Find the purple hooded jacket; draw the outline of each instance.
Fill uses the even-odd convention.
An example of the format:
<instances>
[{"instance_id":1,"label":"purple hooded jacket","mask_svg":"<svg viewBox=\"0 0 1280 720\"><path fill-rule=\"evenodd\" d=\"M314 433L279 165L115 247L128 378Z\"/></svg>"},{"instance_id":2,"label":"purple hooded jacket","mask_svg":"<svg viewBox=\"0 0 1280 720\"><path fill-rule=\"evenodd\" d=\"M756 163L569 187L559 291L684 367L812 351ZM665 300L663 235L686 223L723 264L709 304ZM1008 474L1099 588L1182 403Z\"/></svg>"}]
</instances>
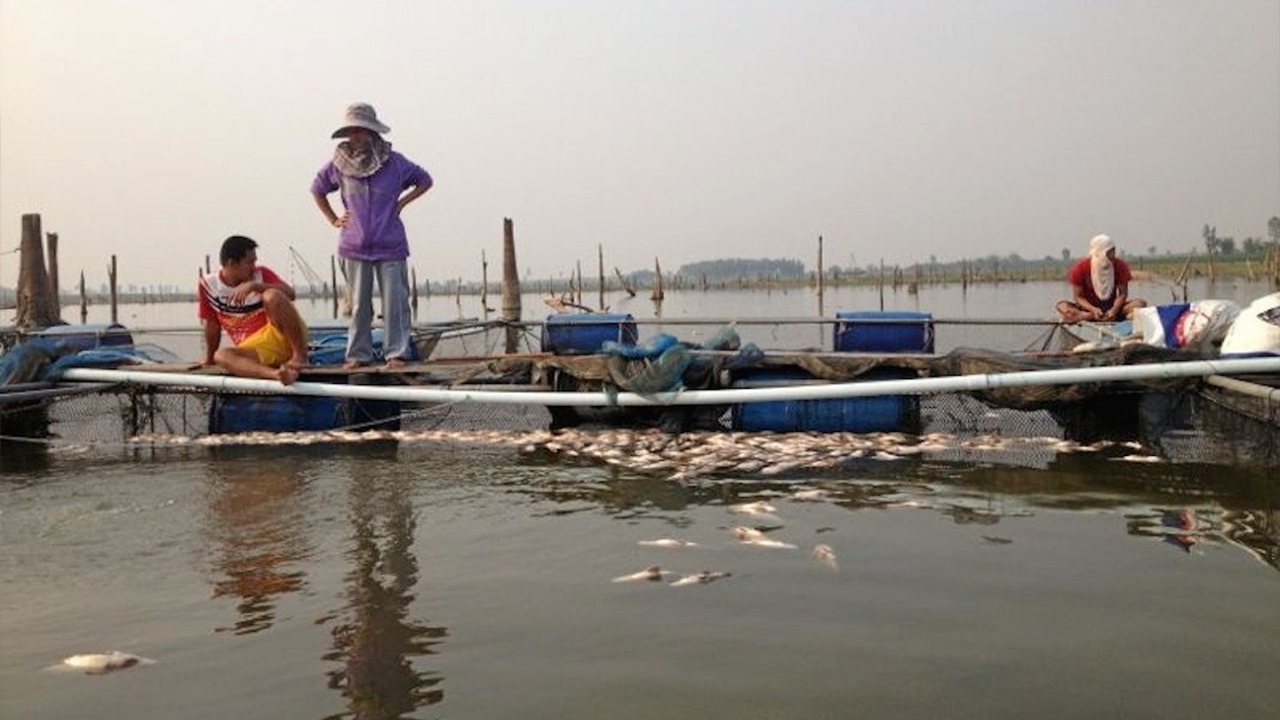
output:
<instances>
[{"instance_id":1,"label":"purple hooded jacket","mask_svg":"<svg viewBox=\"0 0 1280 720\"><path fill-rule=\"evenodd\" d=\"M404 224L396 212L396 203L405 190L413 186L433 183L426 170L392 150L384 165L374 174L365 178L344 176L331 160L318 171L310 190L314 195L327 195L338 189L349 216L347 223L341 228L338 253L341 257L364 261L384 261L405 260L409 255L408 241Z\"/></svg>"}]
</instances>

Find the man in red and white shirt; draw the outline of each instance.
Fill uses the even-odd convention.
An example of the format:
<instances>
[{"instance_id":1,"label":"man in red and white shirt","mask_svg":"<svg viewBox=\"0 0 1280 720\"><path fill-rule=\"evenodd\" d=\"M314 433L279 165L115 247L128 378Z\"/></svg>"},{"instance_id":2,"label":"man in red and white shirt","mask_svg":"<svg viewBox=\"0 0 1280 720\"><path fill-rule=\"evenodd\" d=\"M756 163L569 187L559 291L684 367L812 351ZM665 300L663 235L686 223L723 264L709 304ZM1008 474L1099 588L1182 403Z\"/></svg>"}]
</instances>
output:
<instances>
[{"instance_id":1,"label":"man in red and white shirt","mask_svg":"<svg viewBox=\"0 0 1280 720\"><path fill-rule=\"evenodd\" d=\"M256 241L243 236L231 236L224 241L220 253L220 270L202 276L198 285L199 317L202 322L205 342L204 365L217 365L233 375L279 380L284 386L296 382L300 369L307 365L306 327L293 303L296 296L292 287L269 268L257 266ZM231 340L233 347L219 348L223 331Z\"/></svg>"}]
</instances>

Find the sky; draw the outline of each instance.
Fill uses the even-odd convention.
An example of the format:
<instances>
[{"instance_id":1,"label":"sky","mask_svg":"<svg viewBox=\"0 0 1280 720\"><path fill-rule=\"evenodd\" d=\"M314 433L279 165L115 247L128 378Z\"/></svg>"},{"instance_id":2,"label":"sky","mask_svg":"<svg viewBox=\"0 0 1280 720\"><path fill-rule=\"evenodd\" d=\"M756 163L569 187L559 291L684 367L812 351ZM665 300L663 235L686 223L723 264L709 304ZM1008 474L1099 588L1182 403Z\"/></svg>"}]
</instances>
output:
<instances>
[{"instance_id":1,"label":"sky","mask_svg":"<svg viewBox=\"0 0 1280 720\"><path fill-rule=\"evenodd\" d=\"M22 214L40 213L45 231L58 232L61 285L101 285L114 253L123 285L185 287L230 233L258 239L260 262L302 283L290 247L326 279L337 239L308 194L312 178L332 153L346 104L368 101L391 129L385 139L432 174L436 187L404 212L418 280L480 279L483 255L492 281L501 275L503 219L512 218L521 277L569 277L578 263L592 276L600 247L608 274L721 258L788 258L814 267L821 235L826 265L902 264L1018 254L1027 259L1083 253L1091 236L1105 231L1125 254L1203 249L1202 227L1212 225L1220 237L1267 237L1267 219L1280 214L1280 1L1266 0L659 0L615 4L596 0L366 0L356 3L321 0L0 0L0 286L16 284Z\"/></svg>"}]
</instances>

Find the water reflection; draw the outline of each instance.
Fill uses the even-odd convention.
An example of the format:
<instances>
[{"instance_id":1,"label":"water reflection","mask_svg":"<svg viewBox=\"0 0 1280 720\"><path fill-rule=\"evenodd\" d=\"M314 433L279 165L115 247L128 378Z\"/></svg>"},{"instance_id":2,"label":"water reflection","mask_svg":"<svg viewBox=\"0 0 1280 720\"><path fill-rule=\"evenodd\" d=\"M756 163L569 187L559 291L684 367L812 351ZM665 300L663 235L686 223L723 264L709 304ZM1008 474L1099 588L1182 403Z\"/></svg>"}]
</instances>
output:
<instances>
[{"instance_id":1,"label":"water reflection","mask_svg":"<svg viewBox=\"0 0 1280 720\"><path fill-rule=\"evenodd\" d=\"M238 597L236 619L233 625L215 628L217 632L233 632L239 636L269 629L276 621L276 602L280 596L300 591L305 587L306 575L299 565L312 554L313 548L305 532L304 482L297 469L286 462L265 465L260 458L230 449L216 454L218 461L209 463L207 534L212 547L210 551L213 597Z\"/></svg>"},{"instance_id":2,"label":"water reflection","mask_svg":"<svg viewBox=\"0 0 1280 720\"><path fill-rule=\"evenodd\" d=\"M1267 473L1248 468L1217 468L1210 477L1199 467L1162 464L1136 467L1097 456L1066 456L1044 469L998 466L970 467L928 462L907 462L888 469L869 468L865 474L850 466L828 473L802 474L775 481L708 479L694 483L677 483L610 468L610 481L572 484L549 481L544 485L532 480L518 489L580 513L599 506L625 522L648 518L683 530L691 521L679 511L698 505L729 505L755 499L774 497L785 504L808 489L820 488L826 503L852 512L913 510L939 513L960 526L995 526L1007 518L1031 517L1041 510L1068 511L1115 511L1123 517L1129 535L1156 537L1185 553L1198 552L1200 543L1227 544L1244 551L1280 571L1280 489ZM1004 545L1013 541L1006 534L980 536L987 542ZM547 465L547 458L526 455L522 460L527 465Z\"/></svg>"},{"instance_id":3,"label":"water reflection","mask_svg":"<svg viewBox=\"0 0 1280 720\"><path fill-rule=\"evenodd\" d=\"M349 485L350 518L353 530L347 555L354 567L346 576L348 606L337 615L344 618L331 629L333 648L323 659L342 663L341 667L328 672L328 687L341 691L349 710L329 717L375 718L403 718L417 708L443 700L442 675L415 668L415 659L436 653L447 632L444 626L426 624L409 616L419 567L412 550L416 521L411 502L411 478L394 463L388 473L371 476L364 460L352 463Z\"/></svg>"}]
</instances>

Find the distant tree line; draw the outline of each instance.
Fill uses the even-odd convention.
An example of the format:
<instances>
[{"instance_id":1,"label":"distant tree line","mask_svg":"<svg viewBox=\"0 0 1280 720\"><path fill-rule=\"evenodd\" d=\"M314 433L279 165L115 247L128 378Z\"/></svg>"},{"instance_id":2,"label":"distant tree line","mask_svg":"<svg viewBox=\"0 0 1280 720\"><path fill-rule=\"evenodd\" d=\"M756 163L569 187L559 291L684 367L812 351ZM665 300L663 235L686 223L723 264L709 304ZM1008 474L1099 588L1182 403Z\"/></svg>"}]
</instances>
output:
<instances>
[{"instance_id":1,"label":"distant tree line","mask_svg":"<svg viewBox=\"0 0 1280 720\"><path fill-rule=\"evenodd\" d=\"M792 259L764 259L726 258L685 264L676 271L677 275L688 277L704 277L710 280L721 280L742 278L765 279L802 279L806 273L804 262Z\"/></svg>"}]
</instances>

